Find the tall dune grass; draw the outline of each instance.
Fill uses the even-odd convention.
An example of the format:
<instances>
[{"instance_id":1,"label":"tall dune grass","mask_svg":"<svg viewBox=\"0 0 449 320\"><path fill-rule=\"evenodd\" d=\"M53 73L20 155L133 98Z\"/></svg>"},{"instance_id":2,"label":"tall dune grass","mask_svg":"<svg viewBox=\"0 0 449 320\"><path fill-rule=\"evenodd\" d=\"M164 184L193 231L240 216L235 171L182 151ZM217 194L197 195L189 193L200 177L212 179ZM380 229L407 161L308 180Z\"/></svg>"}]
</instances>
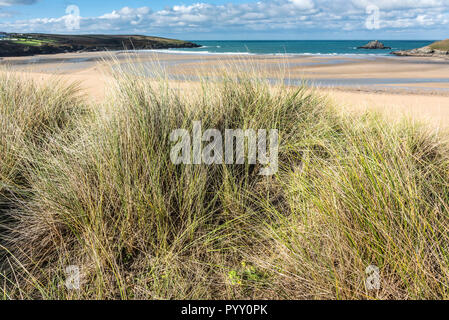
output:
<instances>
[{"instance_id":1,"label":"tall dune grass","mask_svg":"<svg viewBox=\"0 0 449 320\"><path fill-rule=\"evenodd\" d=\"M24 77L20 78L7 70L3 70L0 74L0 119L1 123L0 146L1 161L0 166L0 195L4 195L13 192L21 187L23 180L20 176L23 172L23 166L27 161L28 151L48 140L54 135L59 133L71 125L73 116L81 111L81 102L77 85L73 84L68 86L59 84L57 79L52 80L44 86L37 86L31 79Z\"/></svg>"},{"instance_id":2,"label":"tall dune grass","mask_svg":"<svg viewBox=\"0 0 449 320\"><path fill-rule=\"evenodd\" d=\"M324 98L304 87L272 86L261 78L230 74L194 85L176 88L165 78L144 78L132 73L116 72L109 96L102 104L86 110L71 87L41 88L16 78L0 81L0 94L10 113L2 110L1 121L8 128L15 128L20 120L22 133L18 143L9 130L2 133L2 181L2 186L18 185L27 192L17 200L7 197L13 205L2 214L9 219L2 231L3 267L3 297L8 298L43 299L433 299L448 298L449 159L447 146L440 137L421 126L407 122L392 124L375 115L340 117ZM278 129L280 134L280 172L274 177L260 177L254 165L174 165L170 160L170 133L177 128L190 129L195 120L201 120L204 128L227 129ZM64 286L64 269L71 265L81 266L81 290L67 290ZM373 264L381 268L381 290L371 291L365 286L366 267ZM28 118L14 115L25 108ZM12 91L19 99L12 104Z\"/></svg>"}]
</instances>

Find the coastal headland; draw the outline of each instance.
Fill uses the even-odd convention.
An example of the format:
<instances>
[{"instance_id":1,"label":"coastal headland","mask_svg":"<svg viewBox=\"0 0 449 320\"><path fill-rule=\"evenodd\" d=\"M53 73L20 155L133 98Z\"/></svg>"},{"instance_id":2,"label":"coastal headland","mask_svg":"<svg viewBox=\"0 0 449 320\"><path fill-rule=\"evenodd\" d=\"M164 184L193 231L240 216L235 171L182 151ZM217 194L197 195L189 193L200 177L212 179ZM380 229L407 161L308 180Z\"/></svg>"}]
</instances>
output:
<instances>
[{"instance_id":1,"label":"coastal headland","mask_svg":"<svg viewBox=\"0 0 449 320\"><path fill-rule=\"evenodd\" d=\"M438 57L442 58L449 59L449 39L438 41L433 43L428 46L423 47L410 50L403 50L392 52L392 54L399 56L404 56L427 57Z\"/></svg>"},{"instance_id":2,"label":"coastal headland","mask_svg":"<svg viewBox=\"0 0 449 320\"><path fill-rule=\"evenodd\" d=\"M200 46L191 42L179 40L156 37L137 35L66 35L50 34L28 33L3 33L0 39L0 57L28 56L46 54L52 54L76 52L111 51L129 49L137 50L156 49L181 48L194 48Z\"/></svg>"}]
</instances>

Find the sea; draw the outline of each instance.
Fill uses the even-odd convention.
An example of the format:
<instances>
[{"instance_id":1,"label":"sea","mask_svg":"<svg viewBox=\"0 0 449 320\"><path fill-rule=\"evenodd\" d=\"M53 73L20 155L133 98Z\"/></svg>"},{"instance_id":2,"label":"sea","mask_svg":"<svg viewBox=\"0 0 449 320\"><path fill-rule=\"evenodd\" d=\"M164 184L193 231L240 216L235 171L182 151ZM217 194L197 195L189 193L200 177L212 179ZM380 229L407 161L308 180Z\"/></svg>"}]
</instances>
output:
<instances>
[{"instance_id":1,"label":"sea","mask_svg":"<svg viewBox=\"0 0 449 320\"><path fill-rule=\"evenodd\" d=\"M247 41L218 41L189 40L202 46L199 48L156 50L158 51L174 53L182 53L186 54L190 53L201 54L236 54L259 55L351 55L373 55L388 56L392 51L403 50L409 50L426 46L434 42L434 40L423 40L415 41L405 40L401 41L395 40L380 40L385 46L393 48L390 50L379 50L357 49L372 40L295 40L283 41L279 40L275 41L261 41L257 40Z\"/></svg>"}]
</instances>

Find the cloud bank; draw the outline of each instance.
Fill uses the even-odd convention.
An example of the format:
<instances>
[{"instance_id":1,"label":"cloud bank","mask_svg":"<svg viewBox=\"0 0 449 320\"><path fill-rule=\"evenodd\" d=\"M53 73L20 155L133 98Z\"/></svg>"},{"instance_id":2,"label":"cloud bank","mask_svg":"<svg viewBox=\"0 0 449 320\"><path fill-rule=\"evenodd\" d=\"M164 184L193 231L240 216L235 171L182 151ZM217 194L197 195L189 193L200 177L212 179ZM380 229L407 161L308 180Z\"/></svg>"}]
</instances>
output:
<instances>
[{"instance_id":1,"label":"cloud bank","mask_svg":"<svg viewBox=\"0 0 449 320\"><path fill-rule=\"evenodd\" d=\"M94 17L83 17L83 7L80 7L80 30L75 31L79 33L136 33L155 34L216 33L280 31L285 32L293 30L305 33L314 31L329 32L339 31L346 32L366 30L366 22L369 16L366 10L369 6L378 6L380 21L379 26L380 30L396 32L431 29L445 29L449 24L449 0L285 0L262 0L257 2L217 5L205 3L198 3L190 5L177 5L154 12L150 7L133 8L125 7ZM0 29L27 32L68 32L65 22L72 17L66 15L56 18L42 18L0 23ZM0 0L0 6L16 4L33 4L34 0Z\"/></svg>"}]
</instances>

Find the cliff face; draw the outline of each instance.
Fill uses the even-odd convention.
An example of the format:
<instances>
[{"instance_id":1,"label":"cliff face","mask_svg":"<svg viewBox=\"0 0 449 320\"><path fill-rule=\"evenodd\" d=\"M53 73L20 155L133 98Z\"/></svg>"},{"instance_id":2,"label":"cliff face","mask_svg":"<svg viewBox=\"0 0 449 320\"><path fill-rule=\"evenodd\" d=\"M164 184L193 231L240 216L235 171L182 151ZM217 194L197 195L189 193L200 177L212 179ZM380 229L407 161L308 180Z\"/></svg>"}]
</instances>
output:
<instances>
[{"instance_id":1,"label":"cliff face","mask_svg":"<svg viewBox=\"0 0 449 320\"><path fill-rule=\"evenodd\" d=\"M405 50L393 52L391 53L398 56L408 56L431 57L440 57L449 59L449 39L445 40L439 41L425 47L409 50Z\"/></svg>"},{"instance_id":2,"label":"cliff face","mask_svg":"<svg viewBox=\"0 0 449 320\"><path fill-rule=\"evenodd\" d=\"M50 54L81 51L85 52L94 51L101 51L108 50L112 51L128 49L134 49L138 50L147 49L190 48L201 47L195 43L178 40L154 37L135 35L119 35L115 36L111 35L62 35L40 34L8 34L8 37L0 40L0 57L17 56L27 56L39 54Z\"/></svg>"}]
</instances>

